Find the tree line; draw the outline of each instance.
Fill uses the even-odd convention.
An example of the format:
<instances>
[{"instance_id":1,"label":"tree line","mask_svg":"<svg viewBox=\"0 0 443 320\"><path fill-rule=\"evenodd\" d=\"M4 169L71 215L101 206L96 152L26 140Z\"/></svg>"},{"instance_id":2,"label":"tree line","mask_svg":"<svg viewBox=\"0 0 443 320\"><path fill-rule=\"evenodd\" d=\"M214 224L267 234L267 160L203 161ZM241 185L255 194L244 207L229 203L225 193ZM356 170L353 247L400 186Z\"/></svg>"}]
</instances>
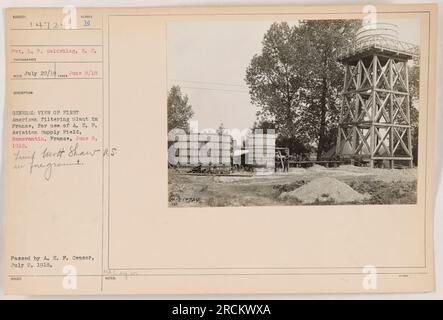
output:
<instances>
[{"instance_id":1,"label":"tree line","mask_svg":"<svg viewBox=\"0 0 443 320\"><path fill-rule=\"evenodd\" d=\"M279 139L276 143L288 143L292 153L300 153L309 151L310 147L316 147L317 159L321 158L323 153L328 150L335 144L337 133L337 126L340 110L340 91L343 85L344 67L337 59L338 50L354 41L355 34L360 25L360 21L350 20L309 20L300 22L291 26L287 22L273 23L264 36L262 43L262 52L253 57L246 71L246 83L248 84L252 103L258 107L256 127L274 127L279 133Z\"/></svg>"}]
</instances>

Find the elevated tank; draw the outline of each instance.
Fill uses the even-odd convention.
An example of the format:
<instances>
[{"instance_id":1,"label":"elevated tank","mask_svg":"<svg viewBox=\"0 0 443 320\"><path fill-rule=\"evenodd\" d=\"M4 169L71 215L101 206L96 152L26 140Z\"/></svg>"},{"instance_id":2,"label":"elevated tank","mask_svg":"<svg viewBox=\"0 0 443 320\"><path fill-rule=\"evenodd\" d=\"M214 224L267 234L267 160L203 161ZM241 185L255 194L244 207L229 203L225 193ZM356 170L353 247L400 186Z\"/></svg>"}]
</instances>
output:
<instances>
[{"instance_id":1,"label":"elevated tank","mask_svg":"<svg viewBox=\"0 0 443 320\"><path fill-rule=\"evenodd\" d=\"M398 26L394 24L388 23L377 23L373 24L370 24L363 26L357 31L356 38L357 43L366 41L372 38L381 38L379 37L387 38L393 40L398 40Z\"/></svg>"},{"instance_id":2,"label":"elevated tank","mask_svg":"<svg viewBox=\"0 0 443 320\"><path fill-rule=\"evenodd\" d=\"M416 45L404 42L399 40L399 29L397 25L383 22L383 23L368 24L359 28L356 34L355 41L349 45L340 49L338 55L340 61L348 60L348 64L353 62L357 62L360 55L367 53L369 51L372 53L383 53L383 55L395 55L399 59L403 60L418 59L419 55L419 47Z\"/></svg>"}]
</instances>

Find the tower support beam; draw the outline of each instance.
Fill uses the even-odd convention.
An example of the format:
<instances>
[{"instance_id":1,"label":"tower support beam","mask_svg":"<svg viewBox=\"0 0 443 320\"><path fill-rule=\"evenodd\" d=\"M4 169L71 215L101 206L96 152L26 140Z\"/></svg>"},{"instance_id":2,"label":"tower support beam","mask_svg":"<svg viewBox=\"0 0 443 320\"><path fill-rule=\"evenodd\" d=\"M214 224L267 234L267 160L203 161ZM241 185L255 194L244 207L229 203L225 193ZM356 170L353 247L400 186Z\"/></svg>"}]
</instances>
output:
<instances>
[{"instance_id":1,"label":"tower support beam","mask_svg":"<svg viewBox=\"0 0 443 320\"><path fill-rule=\"evenodd\" d=\"M408 57L384 54L379 56L376 51L368 50L364 52L360 52L354 57L349 57L343 61L345 67L344 88L342 94L342 98L336 150L337 156L350 158L351 162L367 162L371 168L378 165L393 168L396 163L406 162L412 167L412 148L409 89L408 80Z\"/></svg>"}]
</instances>

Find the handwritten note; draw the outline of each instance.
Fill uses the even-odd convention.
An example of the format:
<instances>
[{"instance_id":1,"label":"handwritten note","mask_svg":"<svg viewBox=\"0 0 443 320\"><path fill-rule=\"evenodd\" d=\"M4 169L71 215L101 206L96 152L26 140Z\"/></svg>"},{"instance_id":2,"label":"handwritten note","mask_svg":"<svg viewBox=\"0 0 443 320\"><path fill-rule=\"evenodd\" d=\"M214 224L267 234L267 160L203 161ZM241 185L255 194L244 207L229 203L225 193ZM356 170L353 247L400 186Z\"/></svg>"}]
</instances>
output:
<instances>
[{"instance_id":1,"label":"handwritten note","mask_svg":"<svg viewBox=\"0 0 443 320\"><path fill-rule=\"evenodd\" d=\"M9 24L10 40L7 46L8 66L8 78L11 84L12 93L11 105L8 106L10 139L13 154L11 166L15 170L24 170L33 176L40 176L49 182L56 172L63 169L74 170L88 165L93 158L110 156L116 152L103 146L102 106L103 102L103 56L102 17L89 14L78 14L75 9L52 13L42 21L42 16L31 11L25 15L13 15Z\"/></svg>"}]
</instances>

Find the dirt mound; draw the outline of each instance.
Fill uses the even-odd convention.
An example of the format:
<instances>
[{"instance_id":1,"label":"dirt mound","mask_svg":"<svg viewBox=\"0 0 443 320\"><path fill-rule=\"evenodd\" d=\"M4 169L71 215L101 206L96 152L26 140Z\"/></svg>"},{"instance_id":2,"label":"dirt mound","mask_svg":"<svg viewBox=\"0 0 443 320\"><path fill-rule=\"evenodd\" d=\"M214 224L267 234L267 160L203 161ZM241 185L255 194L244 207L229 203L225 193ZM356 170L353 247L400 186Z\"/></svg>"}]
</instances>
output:
<instances>
[{"instance_id":1,"label":"dirt mound","mask_svg":"<svg viewBox=\"0 0 443 320\"><path fill-rule=\"evenodd\" d=\"M308 168L308 170L313 171L321 171L326 169L325 167L318 164L313 164L312 166Z\"/></svg>"},{"instance_id":2,"label":"dirt mound","mask_svg":"<svg viewBox=\"0 0 443 320\"><path fill-rule=\"evenodd\" d=\"M370 195L364 194L360 194L345 183L333 178L325 177L321 178L317 178L291 192L281 193L280 198L284 200L291 199L295 199L305 204L320 202L331 203L341 203L360 202L370 198Z\"/></svg>"}]
</instances>

